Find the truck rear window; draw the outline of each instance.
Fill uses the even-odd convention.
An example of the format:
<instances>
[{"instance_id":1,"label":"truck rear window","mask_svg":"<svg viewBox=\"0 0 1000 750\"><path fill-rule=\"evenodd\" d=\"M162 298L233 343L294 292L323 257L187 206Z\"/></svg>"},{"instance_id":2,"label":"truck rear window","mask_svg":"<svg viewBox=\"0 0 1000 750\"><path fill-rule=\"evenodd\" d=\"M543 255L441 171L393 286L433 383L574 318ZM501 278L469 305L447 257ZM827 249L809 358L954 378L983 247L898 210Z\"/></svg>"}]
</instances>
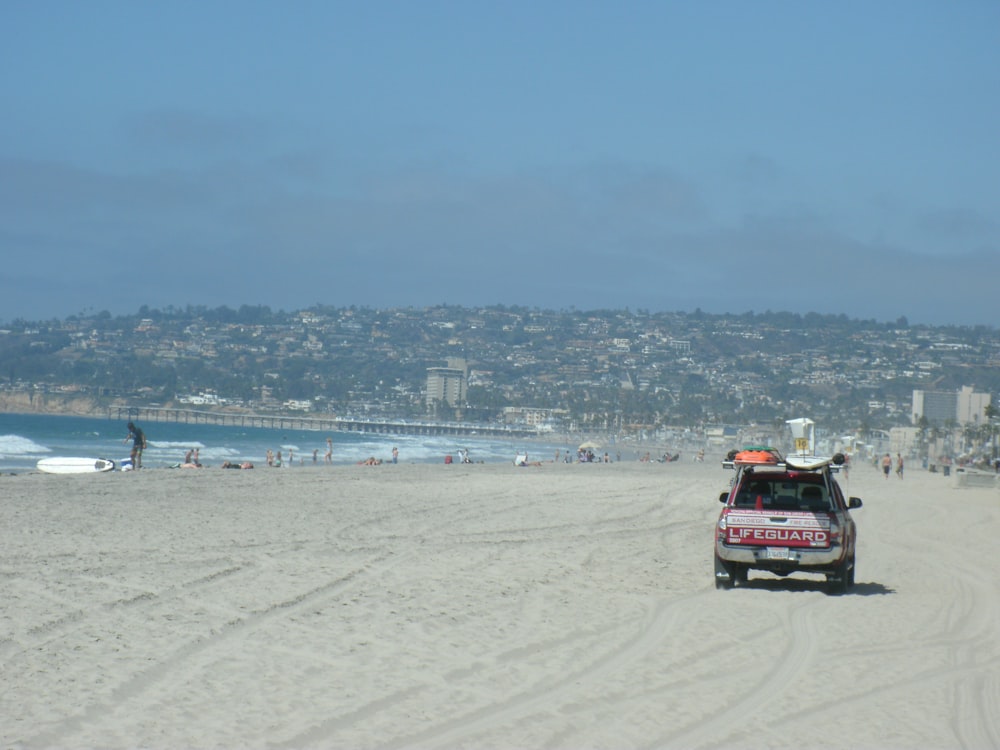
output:
<instances>
[{"instance_id":1,"label":"truck rear window","mask_svg":"<svg viewBox=\"0 0 1000 750\"><path fill-rule=\"evenodd\" d=\"M823 485L783 476L764 479L757 477L749 478L737 492L734 505L743 508L758 508L768 510L802 510L818 512L830 510L830 500L827 490Z\"/></svg>"}]
</instances>

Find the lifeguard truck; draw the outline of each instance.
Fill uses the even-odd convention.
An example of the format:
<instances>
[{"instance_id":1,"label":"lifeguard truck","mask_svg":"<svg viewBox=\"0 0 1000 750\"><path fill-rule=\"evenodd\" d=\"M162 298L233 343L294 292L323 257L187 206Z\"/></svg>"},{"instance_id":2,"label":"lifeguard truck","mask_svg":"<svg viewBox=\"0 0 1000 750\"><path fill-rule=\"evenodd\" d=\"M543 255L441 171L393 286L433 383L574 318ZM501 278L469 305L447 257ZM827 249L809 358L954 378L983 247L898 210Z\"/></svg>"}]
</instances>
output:
<instances>
[{"instance_id":1,"label":"lifeguard truck","mask_svg":"<svg viewBox=\"0 0 1000 750\"><path fill-rule=\"evenodd\" d=\"M719 497L724 506L717 521L715 533L715 580L717 588L724 589L747 584L750 570L760 570L783 576L798 572L824 574L830 594L846 593L854 584L855 572L856 526L849 511L862 507L862 500L856 497L846 498L834 476L845 461L842 454L826 457L816 457L814 423L807 419L788 420L794 442L794 452L784 456L770 446L752 446L730 453L722 465L736 473L730 490Z\"/></svg>"}]
</instances>

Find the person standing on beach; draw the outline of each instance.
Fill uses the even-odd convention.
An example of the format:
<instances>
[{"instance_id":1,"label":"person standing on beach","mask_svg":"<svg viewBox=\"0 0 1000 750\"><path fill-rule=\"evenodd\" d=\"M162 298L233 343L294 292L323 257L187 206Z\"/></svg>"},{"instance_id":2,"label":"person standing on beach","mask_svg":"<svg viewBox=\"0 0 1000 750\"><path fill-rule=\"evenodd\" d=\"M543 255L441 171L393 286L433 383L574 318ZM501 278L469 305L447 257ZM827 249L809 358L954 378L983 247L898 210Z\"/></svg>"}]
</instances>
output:
<instances>
[{"instance_id":1,"label":"person standing on beach","mask_svg":"<svg viewBox=\"0 0 1000 750\"><path fill-rule=\"evenodd\" d=\"M332 463L332 454L333 450L332 445L332 438L328 436L326 442L327 447L326 452L324 456L325 463L329 464Z\"/></svg>"},{"instance_id":2,"label":"person standing on beach","mask_svg":"<svg viewBox=\"0 0 1000 750\"><path fill-rule=\"evenodd\" d=\"M904 461L900 453L897 453L896 473L899 479L903 480Z\"/></svg>"},{"instance_id":3,"label":"person standing on beach","mask_svg":"<svg viewBox=\"0 0 1000 750\"><path fill-rule=\"evenodd\" d=\"M133 469L137 469L141 468L142 453L146 446L146 438L143 431L139 428L131 421L126 424L130 434L122 441L127 443L131 439L133 444L130 455Z\"/></svg>"},{"instance_id":4,"label":"person standing on beach","mask_svg":"<svg viewBox=\"0 0 1000 750\"><path fill-rule=\"evenodd\" d=\"M892 461L890 453L886 453L882 460L882 468L885 479L888 479L892 465Z\"/></svg>"},{"instance_id":5,"label":"person standing on beach","mask_svg":"<svg viewBox=\"0 0 1000 750\"><path fill-rule=\"evenodd\" d=\"M392 463L397 465L398 461L398 449L397 447L393 447L392 452Z\"/></svg>"}]
</instances>

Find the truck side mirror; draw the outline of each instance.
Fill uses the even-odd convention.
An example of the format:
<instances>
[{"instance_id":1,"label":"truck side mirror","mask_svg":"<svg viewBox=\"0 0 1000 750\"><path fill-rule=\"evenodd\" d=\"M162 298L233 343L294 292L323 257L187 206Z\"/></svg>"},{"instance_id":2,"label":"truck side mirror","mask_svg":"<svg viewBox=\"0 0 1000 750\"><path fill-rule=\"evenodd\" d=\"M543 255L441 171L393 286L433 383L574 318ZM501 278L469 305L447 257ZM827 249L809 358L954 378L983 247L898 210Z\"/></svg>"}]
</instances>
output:
<instances>
[{"instance_id":1,"label":"truck side mirror","mask_svg":"<svg viewBox=\"0 0 1000 750\"><path fill-rule=\"evenodd\" d=\"M722 503L728 502L727 501L729 494L728 492L723 492L720 494L719 501Z\"/></svg>"},{"instance_id":2,"label":"truck side mirror","mask_svg":"<svg viewBox=\"0 0 1000 750\"><path fill-rule=\"evenodd\" d=\"M861 498L857 497L850 497L849 502L849 508L854 509L861 508L863 504Z\"/></svg>"}]
</instances>

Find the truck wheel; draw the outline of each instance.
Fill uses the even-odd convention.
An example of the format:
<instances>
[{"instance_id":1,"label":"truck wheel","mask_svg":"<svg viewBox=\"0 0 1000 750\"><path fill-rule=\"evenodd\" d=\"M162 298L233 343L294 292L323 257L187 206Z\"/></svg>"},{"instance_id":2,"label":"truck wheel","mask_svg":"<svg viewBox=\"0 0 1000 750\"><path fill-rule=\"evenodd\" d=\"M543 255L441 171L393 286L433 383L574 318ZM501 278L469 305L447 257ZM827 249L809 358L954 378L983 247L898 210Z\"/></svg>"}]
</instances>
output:
<instances>
[{"instance_id":1,"label":"truck wheel","mask_svg":"<svg viewBox=\"0 0 1000 750\"><path fill-rule=\"evenodd\" d=\"M725 562L715 555L715 563L714 568L716 589L730 589L735 585L736 579L736 572L733 565Z\"/></svg>"},{"instance_id":2,"label":"truck wheel","mask_svg":"<svg viewBox=\"0 0 1000 750\"><path fill-rule=\"evenodd\" d=\"M844 561L837 569L835 573L828 575L827 579L828 593L832 595L840 595L847 594L854 583L854 557L852 556Z\"/></svg>"}]
</instances>

